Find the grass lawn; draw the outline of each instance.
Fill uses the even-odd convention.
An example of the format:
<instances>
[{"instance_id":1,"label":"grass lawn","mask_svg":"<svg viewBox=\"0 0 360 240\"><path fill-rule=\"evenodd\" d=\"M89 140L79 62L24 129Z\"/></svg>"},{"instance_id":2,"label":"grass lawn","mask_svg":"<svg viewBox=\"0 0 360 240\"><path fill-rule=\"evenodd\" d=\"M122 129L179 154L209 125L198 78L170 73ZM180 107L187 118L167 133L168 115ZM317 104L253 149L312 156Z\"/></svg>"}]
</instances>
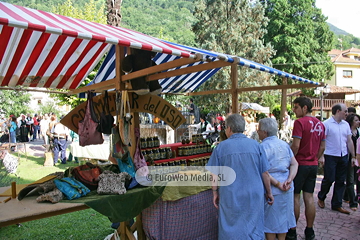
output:
<instances>
[{"instance_id":1,"label":"grass lawn","mask_svg":"<svg viewBox=\"0 0 360 240\"><path fill-rule=\"evenodd\" d=\"M20 225L14 225L0 228L0 240L23 240L27 239L46 240L54 240L52 239L61 240L79 239L99 240L103 239L108 235L115 231L111 227L111 223L106 216L104 216L92 209L89 209L80 211L56 216L28 222L20 223ZM24 184L33 182L51 173L64 171L71 166L75 166L75 163L63 165L62 164L51 167L43 167L44 159L40 157L28 156L26 161L25 154L20 154L20 162L16 174L8 174L3 165L1 165L0 172L0 187L9 186L14 181L18 184ZM0 207L6 207L5 203L0 203Z\"/></svg>"}]
</instances>

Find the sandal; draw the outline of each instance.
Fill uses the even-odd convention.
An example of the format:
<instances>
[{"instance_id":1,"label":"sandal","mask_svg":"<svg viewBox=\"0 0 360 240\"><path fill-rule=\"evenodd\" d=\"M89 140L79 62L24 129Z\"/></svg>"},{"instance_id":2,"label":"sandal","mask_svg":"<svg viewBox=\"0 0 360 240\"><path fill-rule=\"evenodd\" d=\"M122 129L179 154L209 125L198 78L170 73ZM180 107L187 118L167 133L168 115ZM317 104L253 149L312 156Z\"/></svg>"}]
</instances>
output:
<instances>
[{"instance_id":1,"label":"sandal","mask_svg":"<svg viewBox=\"0 0 360 240\"><path fill-rule=\"evenodd\" d=\"M353 211L357 211L357 207L351 207L350 209Z\"/></svg>"}]
</instances>

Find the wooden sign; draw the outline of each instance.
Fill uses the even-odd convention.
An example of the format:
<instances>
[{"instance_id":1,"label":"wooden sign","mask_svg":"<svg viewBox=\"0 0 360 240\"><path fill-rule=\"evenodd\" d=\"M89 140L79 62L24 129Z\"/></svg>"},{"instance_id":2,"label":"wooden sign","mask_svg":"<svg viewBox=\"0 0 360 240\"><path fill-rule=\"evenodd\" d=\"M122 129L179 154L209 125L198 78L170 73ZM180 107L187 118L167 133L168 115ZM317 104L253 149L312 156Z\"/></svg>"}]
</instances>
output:
<instances>
[{"instance_id":1,"label":"wooden sign","mask_svg":"<svg viewBox=\"0 0 360 240\"><path fill-rule=\"evenodd\" d=\"M129 95L131 112L144 112L149 113L159 118L169 125L174 130L181 125L187 121L182 114L171 104L167 101L160 97L156 95L147 94L145 95L138 95L135 93L128 93ZM77 133L78 131L78 122L84 118L86 107L86 101L78 106L65 116L60 122L66 126L70 129ZM104 103L102 94L97 96L93 97L93 104L95 112L99 120L100 114L103 110ZM116 96L115 92L110 92L108 100L110 111L113 116L116 116L116 103L115 105Z\"/></svg>"}]
</instances>

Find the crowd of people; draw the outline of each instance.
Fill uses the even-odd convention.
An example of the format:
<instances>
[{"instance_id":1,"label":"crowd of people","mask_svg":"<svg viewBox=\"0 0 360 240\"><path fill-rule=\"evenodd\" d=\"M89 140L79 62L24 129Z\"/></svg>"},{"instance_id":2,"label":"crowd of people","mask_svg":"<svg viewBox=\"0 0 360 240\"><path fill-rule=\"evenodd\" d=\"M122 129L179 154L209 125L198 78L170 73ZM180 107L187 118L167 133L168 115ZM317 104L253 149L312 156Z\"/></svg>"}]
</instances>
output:
<instances>
[{"instance_id":1,"label":"crowd of people","mask_svg":"<svg viewBox=\"0 0 360 240\"><path fill-rule=\"evenodd\" d=\"M28 142L40 140L44 141L43 147L46 149L46 152L53 152L53 159L54 165L57 164L60 155L60 159L62 164L66 164L67 160L66 155L66 150L67 140L70 134L69 129L59 122L57 116L53 113L41 115L35 114L32 116L28 113L27 115L21 114L21 116L17 118L16 116L10 115L8 119L3 119L1 124L2 126L4 142L14 143L21 142ZM16 145L11 147L11 151L16 151ZM75 133L73 133L72 139L76 138Z\"/></svg>"},{"instance_id":2,"label":"crowd of people","mask_svg":"<svg viewBox=\"0 0 360 240\"><path fill-rule=\"evenodd\" d=\"M296 225L300 215L300 197L302 193L305 208L306 226L304 230L305 239L315 239L315 233L313 227L316 214L314 195L318 166L322 165L324 169L324 176L321 184L321 188L317 195L317 203L320 208L325 208L325 200L330 188L334 182L333 195L331 201L331 209L344 214L351 214L342 205L344 199L349 204L349 208L353 211L357 211L360 190L356 172L360 157L357 153L359 134L358 130L360 117L350 107L349 111L344 104L335 104L332 108L332 117L323 122L312 115L312 101L306 97L299 97L293 101L293 111L297 118L293 123L292 136L293 140L290 144L278 138L278 124L276 120L270 117L259 120L257 131L261 143L245 135L247 117L239 114L232 114L226 117L224 127L227 140L220 142L214 150L207 165L213 176L212 188L213 192L213 204L219 211L218 221L219 231L219 239L247 239L284 239L297 239ZM218 175L223 168L214 171L214 166L229 167L235 171L236 179L231 185L222 184ZM357 188L355 193L354 184Z\"/></svg>"}]
</instances>

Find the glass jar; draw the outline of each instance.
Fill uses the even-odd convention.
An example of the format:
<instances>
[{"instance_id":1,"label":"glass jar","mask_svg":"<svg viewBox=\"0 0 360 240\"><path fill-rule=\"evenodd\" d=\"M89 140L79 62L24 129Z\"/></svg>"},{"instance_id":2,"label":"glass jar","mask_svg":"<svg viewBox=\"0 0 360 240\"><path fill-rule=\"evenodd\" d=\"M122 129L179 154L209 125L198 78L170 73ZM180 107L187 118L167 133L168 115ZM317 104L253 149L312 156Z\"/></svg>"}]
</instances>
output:
<instances>
[{"instance_id":1,"label":"glass jar","mask_svg":"<svg viewBox=\"0 0 360 240\"><path fill-rule=\"evenodd\" d=\"M168 164L169 169L168 167L169 170L167 171L170 173L176 172L175 169L175 165L174 161L169 161Z\"/></svg>"},{"instance_id":2,"label":"glass jar","mask_svg":"<svg viewBox=\"0 0 360 240\"><path fill-rule=\"evenodd\" d=\"M147 148L147 142L145 138L140 138L140 143L141 149L143 149Z\"/></svg>"},{"instance_id":3,"label":"glass jar","mask_svg":"<svg viewBox=\"0 0 360 240\"><path fill-rule=\"evenodd\" d=\"M152 137L148 137L146 140L147 144L147 148L152 148L153 146L153 138Z\"/></svg>"},{"instance_id":4,"label":"glass jar","mask_svg":"<svg viewBox=\"0 0 360 240\"><path fill-rule=\"evenodd\" d=\"M142 150L141 152L143 156L147 163L148 160L148 157L146 151L147 150Z\"/></svg>"},{"instance_id":5,"label":"glass jar","mask_svg":"<svg viewBox=\"0 0 360 240\"><path fill-rule=\"evenodd\" d=\"M164 162L163 164L162 162L162 166L163 174L165 174L169 173L169 167L168 162Z\"/></svg>"},{"instance_id":6,"label":"glass jar","mask_svg":"<svg viewBox=\"0 0 360 240\"><path fill-rule=\"evenodd\" d=\"M166 157L166 149L164 148L159 148L160 155L160 159L166 159L167 155Z\"/></svg>"},{"instance_id":7,"label":"glass jar","mask_svg":"<svg viewBox=\"0 0 360 240\"><path fill-rule=\"evenodd\" d=\"M165 149L166 153L166 158L169 159L173 157L172 152L170 147L168 147Z\"/></svg>"},{"instance_id":8,"label":"glass jar","mask_svg":"<svg viewBox=\"0 0 360 240\"><path fill-rule=\"evenodd\" d=\"M181 161L179 160L175 160L174 162L176 169L176 171L180 171L181 169Z\"/></svg>"},{"instance_id":9,"label":"glass jar","mask_svg":"<svg viewBox=\"0 0 360 240\"><path fill-rule=\"evenodd\" d=\"M158 136L155 136L153 139L153 147L160 147L160 142Z\"/></svg>"},{"instance_id":10,"label":"glass jar","mask_svg":"<svg viewBox=\"0 0 360 240\"><path fill-rule=\"evenodd\" d=\"M178 156L184 156L184 148L182 147L178 147Z\"/></svg>"},{"instance_id":11,"label":"glass jar","mask_svg":"<svg viewBox=\"0 0 360 240\"><path fill-rule=\"evenodd\" d=\"M153 153L151 149L147 149L149 150L146 150L147 159L149 159L146 161L150 161L149 162L154 160L154 158Z\"/></svg>"},{"instance_id":12,"label":"glass jar","mask_svg":"<svg viewBox=\"0 0 360 240\"><path fill-rule=\"evenodd\" d=\"M161 163L156 163L155 166L155 173L157 174L161 174L159 175L163 174L163 170L162 165Z\"/></svg>"},{"instance_id":13,"label":"glass jar","mask_svg":"<svg viewBox=\"0 0 360 240\"><path fill-rule=\"evenodd\" d=\"M186 159L184 159L180 160L180 162L181 170L185 170L187 165L187 163Z\"/></svg>"},{"instance_id":14,"label":"glass jar","mask_svg":"<svg viewBox=\"0 0 360 240\"><path fill-rule=\"evenodd\" d=\"M160 158L160 153L158 148L153 148L152 150L153 154L154 158L153 156L154 160L159 160Z\"/></svg>"}]
</instances>

